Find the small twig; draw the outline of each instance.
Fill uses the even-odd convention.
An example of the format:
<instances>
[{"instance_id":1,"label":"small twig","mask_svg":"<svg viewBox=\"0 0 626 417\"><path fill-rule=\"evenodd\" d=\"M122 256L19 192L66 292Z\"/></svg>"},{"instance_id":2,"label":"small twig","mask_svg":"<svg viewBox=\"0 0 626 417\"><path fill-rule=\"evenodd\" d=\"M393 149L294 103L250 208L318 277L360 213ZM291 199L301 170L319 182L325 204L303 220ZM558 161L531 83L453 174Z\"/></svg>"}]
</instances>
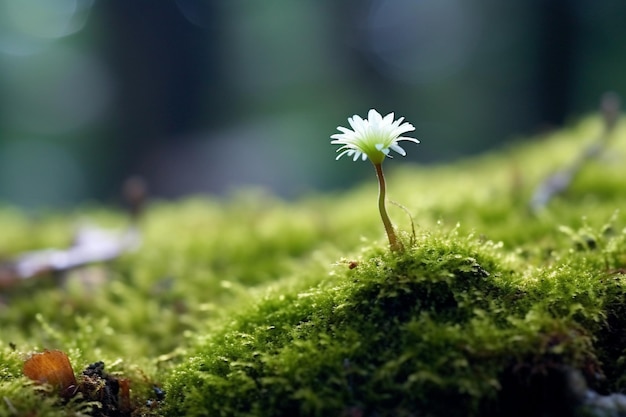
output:
<instances>
[{"instance_id":1,"label":"small twig","mask_svg":"<svg viewBox=\"0 0 626 417\"><path fill-rule=\"evenodd\" d=\"M133 223L136 223L141 215L145 204L148 191L146 183L143 178L134 175L125 181L122 188L123 197L126 202Z\"/></svg>"},{"instance_id":2,"label":"small twig","mask_svg":"<svg viewBox=\"0 0 626 417\"><path fill-rule=\"evenodd\" d=\"M13 260L0 265L0 288L12 286L22 280L57 272L64 272L90 264L112 260L139 247L141 239L137 223L145 199L146 189L145 185L139 179L131 179L124 185L124 193L129 206L131 225L124 230L108 230L93 226L83 226L76 231L72 243L68 248L62 249L52 248L27 252L19 255Z\"/></svg>"},{"instance_id":3,"label":"small twig","mask_svg":"<svg viewBox=\"0 0 626 417\"><path fill-rule=\"evenodd\" d=\"M535 213L546 207L550 200L555 196L565 191L571 184L576 176L587 162L598 157L609 143L620 114L620 98L616 93L608 92L603 95L601 101L600 108L604 121L604 128L598 140L597 140L582 151L570 165L555 173L550 176L539 185L534 193L530 203L531 210Z\"/></svg>"},{"instance_id":4,"label":"small twig","mask_svg":"<svg viewBox=\"0 0 626 417\"><path fill-rule=\"evenodd\" d=\"M411 225L412 236L411 237L411 245L414 245L416 241L416 233L415 228L414 219L408 208L401 204L395 201L391 200L389 200L390 203L401 209L405 212L409 218Z\"/></svg>"}]
</instances>

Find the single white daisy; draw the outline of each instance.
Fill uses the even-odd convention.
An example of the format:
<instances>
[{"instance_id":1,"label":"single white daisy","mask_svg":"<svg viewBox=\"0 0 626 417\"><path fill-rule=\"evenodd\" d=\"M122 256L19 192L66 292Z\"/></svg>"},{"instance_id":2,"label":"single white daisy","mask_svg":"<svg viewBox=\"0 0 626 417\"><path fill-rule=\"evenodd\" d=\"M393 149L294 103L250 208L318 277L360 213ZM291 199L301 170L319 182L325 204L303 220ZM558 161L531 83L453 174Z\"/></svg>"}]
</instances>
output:
<instances>
[{"instance_id":1,"label":"single white daisy","mask_svg":"<svg viewBox=\"0 0 626 417\"><path fill-rule=\"evenodd\" d=\"M370 159L373 164L381 164L389 153L390 149L405 157L406 151L398 145L401 140L420 143L416 138L400 136L403 134L415 130L414 126L407 122L402 123L405 118L402 117L394 121L394 112L388 114L383 118L376 110L372 109L368 113L368 119L363 119L357 115L347 119L353 130L340 126L336 129L342 132L331 135L331 144L342 145L338 150L339 154L336 159L340 158L345 155L351 156L355 162L359 157L363 160Z\"/></svg>"}]
</instances>

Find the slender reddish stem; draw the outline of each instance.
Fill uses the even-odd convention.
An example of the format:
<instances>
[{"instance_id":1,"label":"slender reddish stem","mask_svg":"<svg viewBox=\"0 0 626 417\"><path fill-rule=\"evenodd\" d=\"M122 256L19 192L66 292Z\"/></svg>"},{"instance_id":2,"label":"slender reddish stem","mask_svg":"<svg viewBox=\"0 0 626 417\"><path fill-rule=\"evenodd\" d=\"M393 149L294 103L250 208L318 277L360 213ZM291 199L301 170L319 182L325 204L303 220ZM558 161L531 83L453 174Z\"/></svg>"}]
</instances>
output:
<instances>
[{"instance_id":1,"label":"slender reddish stem","mask_svg":"<svg viewBox=\"0 0 626 417\"><path fill-rule=\"evenodd\" d=\"M388 238L391 251L401 251L403 248L402 243L398 239L392 224L386 210L385 200L386 202L386 184L382 168L382 164L374 164L378 180L379 186L378 202L379 210Z\"/></svg>"}]
</instances>

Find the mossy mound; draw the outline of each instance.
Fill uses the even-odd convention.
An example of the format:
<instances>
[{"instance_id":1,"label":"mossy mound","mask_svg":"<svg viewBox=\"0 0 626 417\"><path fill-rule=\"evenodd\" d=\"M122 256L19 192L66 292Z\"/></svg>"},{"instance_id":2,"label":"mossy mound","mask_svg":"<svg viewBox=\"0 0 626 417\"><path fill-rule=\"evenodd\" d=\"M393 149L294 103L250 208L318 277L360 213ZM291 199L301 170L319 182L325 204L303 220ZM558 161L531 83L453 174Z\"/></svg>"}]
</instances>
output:
<instances>
[{"instance_id":1,"label":"mossy mound","mask_svg":"<svg viewBox=\"0 0 626 417\"><path fill-rule=\"evenodd\" d=\"M60 275L27 279L0 291L0 415L60 416L79 413L97 415L99 404L74 398L66 402L25 378L20 369L29 352L58 348L67 353L76 373L102 360L108 374L130 380L133 415L302 416L494 416L624 415L619 394L626 388L626 217L620 210L626 204L626 128L619 124L607 152L585 165L566 192L554 198L544 210L532 214L528 207L534 189L552 172L568 163L602 131L601 119L592 116L571 128L488 155L445 166L389 168L388 183L390 197L408 208L415 222L415 234L404 210L389 207L407 249L401 253L389 252L377 212L374 172L368 185L340 194L314 196L288 203L250 190L223 200L196 198L174 203L152 202L141 220L142 248L116 260ZM0 211L0 255L8 259L25 250L68 246L72 221L79 215L105 227L124 227L127 221L123 212L87 207L74 214L49 214L33 219L6 207Z\"/></svg>"},{"instance_id":2,"label":"mossy mound","mask_svg":"<svg viewBox=\"0 0 626 417\"><path fill-rule=\"evenodd\" d=\"M509 260L499 245L473 237L460 237L455 233L421 235L415 246L400 256L371 249L352 271L345 265L338 266L330 278L303 292L272 292L219 331L204 337L191 359L172 374L168 388L171 415L192 414L270 416L293 415L401 415L465 416L470 415L550 415L550 408L575 410L583 398L570 398L570 373L579 369L589 385L598 390L618 389L620 377L607 379L600 358L615 365L623 360L623 350L601 340L610 334L614 338L626 324L624 317L610 324L606 319L626 297L626 278L588 260L585 253L567 251L556 265L537 272L531 281L525 273L516 271L516 261ZM626 247L625 233L611 241L621 254ZM614 376L623 375L623 366L609 371Z\"/></svg>"}]
</instances>

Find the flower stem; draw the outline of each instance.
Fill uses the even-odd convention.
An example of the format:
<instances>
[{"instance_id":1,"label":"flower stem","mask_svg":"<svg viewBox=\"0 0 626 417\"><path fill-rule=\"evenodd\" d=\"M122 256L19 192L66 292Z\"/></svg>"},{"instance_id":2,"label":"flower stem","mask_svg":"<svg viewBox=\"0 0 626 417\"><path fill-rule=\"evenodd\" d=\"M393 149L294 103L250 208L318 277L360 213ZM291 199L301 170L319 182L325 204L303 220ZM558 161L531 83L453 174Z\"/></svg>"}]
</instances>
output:
<instances>
[{"instance_id":1,"label":"flower stem","mask_svg":"<svg viewBox=\"0 0 626 417\"><path fill-rule=\"evenodd\" d=\"M402 243L398 240L393 227L386 210L385 199L386 201L386 185L381 163L374 164L378 180L379 185L378 204L381 217L383 223L387 234L391 250L395 252L402 251L403 247Z\"/></svg>"}]
</instances>

